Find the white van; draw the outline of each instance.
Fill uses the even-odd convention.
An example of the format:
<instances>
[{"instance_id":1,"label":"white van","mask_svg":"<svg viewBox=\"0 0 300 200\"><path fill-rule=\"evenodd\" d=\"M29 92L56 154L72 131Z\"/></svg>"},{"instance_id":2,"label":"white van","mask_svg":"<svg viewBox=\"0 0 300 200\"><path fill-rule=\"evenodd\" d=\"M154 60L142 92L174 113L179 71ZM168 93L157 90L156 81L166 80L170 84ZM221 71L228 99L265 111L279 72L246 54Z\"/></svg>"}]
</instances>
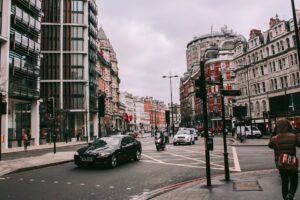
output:
<instances>
[{"instance_id":1,"label":"white van","mask_svg":"<svg viewBox=\"0 0 300 200\"><path fill-rule=\"evenodd\" d=\"M260 130L255 126L236 126L236 129L235 130L237 135L247 136L245 137L249 138L252 137L261 138L262 136L262 134ZM252 133L251 131L252 128Z\"/></svg>"}]
</instances>

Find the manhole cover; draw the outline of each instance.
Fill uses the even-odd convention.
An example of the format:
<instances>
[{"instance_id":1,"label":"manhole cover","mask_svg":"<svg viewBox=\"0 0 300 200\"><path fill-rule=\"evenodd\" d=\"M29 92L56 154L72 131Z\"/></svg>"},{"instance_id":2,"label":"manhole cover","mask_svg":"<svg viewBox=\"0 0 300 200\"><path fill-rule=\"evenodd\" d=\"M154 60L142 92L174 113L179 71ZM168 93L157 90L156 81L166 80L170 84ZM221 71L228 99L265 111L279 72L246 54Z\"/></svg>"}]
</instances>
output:
<instances>
[{"instance_id":1,"label":"manhole cover","mask_svg":"<svg viewBox=\"0 0 300 200\"><path fill-rule=\"evenodd\" d=\"M234 182L233 185L233 190L236 191L262 191L262 189L258 182L259 181L243 181L241 182Z\"/></svg>"}]
</instances>

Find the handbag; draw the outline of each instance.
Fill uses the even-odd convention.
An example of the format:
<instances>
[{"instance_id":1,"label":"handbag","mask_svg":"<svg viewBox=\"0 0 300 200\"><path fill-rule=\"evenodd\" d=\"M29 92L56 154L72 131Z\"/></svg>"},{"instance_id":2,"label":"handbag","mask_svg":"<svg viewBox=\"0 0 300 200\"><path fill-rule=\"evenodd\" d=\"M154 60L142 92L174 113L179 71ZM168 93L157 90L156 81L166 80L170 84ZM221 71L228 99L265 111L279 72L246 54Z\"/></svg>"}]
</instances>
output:
<instances>
[{"instance_id":1,"label":"handbag","mask_svg":"<svg viewBox=\"0 0 300 200\"><path fill-rule=\"evenodd\" d=\"M278 169L280 170L284 170L297 171L298 169L298 160L297 156L288 154L286 153L279 153L278 157L277 158L277 162L276 164ZM279 151L280 151L279 146L279 139L277 135L276 137L276 143L278 150Z\"/></svg>"}]
</instances>

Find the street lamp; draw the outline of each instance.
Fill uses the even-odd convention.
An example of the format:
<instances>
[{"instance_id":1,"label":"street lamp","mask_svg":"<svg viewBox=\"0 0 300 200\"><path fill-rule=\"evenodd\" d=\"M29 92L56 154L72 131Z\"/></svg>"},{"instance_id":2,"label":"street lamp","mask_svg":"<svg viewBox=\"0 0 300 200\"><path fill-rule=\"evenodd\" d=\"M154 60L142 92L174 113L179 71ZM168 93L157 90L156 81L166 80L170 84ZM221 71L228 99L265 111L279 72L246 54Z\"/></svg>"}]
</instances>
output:
<instances>
[{"instance_id":1,"label":"street lamp","mask_svg":"<svg viewBox=\"0 0 300 200\"><path fill-rule=\"evenodd\" d=\"M179 76L177 75L171 75L171 71L169 74L169 76L164 75L164 76L161 77L164 78L169 78L170 80L170 87L171 101L171 117L172 119L171 118L172 122L172 134L174 134L174 123L173 112L173 108L172 93L172 78L176 78Z\"/></svg>"}]
</instances>

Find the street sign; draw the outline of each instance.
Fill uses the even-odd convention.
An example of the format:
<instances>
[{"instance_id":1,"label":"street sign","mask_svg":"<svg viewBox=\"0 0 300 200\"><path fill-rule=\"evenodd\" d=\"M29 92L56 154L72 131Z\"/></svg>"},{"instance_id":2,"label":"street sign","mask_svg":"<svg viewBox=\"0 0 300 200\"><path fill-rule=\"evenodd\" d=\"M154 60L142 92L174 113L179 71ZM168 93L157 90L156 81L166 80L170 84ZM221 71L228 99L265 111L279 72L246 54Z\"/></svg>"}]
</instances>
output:
<instances>
[{"instance_id":1,"label":"street sign","mask_svg":"<svg viewBox=\"0 0 300 200\"><path fill-rule=\"evenodd\" d=\"M224 96L240 96L241 95L241 91L239 90L221 90L221 94Z\"/></svg>"}]
</instances>

